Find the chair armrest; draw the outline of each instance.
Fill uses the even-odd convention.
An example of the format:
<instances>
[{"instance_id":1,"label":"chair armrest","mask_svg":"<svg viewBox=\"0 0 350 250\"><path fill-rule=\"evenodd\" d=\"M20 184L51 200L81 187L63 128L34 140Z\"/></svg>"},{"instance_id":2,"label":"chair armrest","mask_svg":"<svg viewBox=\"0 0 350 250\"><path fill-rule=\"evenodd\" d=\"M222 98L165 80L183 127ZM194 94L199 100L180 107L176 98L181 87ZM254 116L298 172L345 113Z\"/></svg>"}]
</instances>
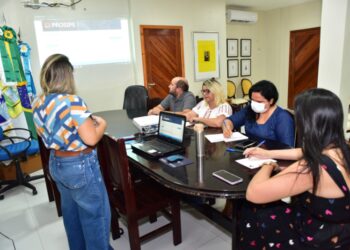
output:
<instances>
[{"instance_id":1,"label":"chair armrest","mask_svg":"<svg viewBox=\"0 0 350 250\"><path fill-rule=\"evenodd\" d=\"M5 133L12 131L23 131L28 132L29 136L27 139L33 138L32 132L30 130L23 128L9 128L11 129L7 129L3 131L4 135L4 136L9 137L13 137L11 136L6 136Z\"/></svg>"}]
</instances>

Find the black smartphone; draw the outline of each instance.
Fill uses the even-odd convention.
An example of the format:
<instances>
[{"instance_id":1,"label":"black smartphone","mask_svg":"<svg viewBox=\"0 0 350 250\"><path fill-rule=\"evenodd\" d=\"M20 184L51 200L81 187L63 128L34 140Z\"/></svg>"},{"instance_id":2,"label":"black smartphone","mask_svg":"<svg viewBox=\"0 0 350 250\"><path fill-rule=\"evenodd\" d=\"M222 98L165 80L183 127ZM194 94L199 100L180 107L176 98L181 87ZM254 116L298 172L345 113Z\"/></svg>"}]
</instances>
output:
<instances>
[{"instance_id":1,"label":"black smartphone","mask_svg":"<svg viewBox=\"0 0 350 250\"><path fill-rule=\"evenodd\" d=\"M229 172L225 170L218 170L220 171L213 172L212 175L232 185L242 182L243 180L242 178Z\"/></svg>"},{"instance_id":2,"label":"black smartphone","mask_svg":"<svg viewBox=\"0 0 350 250\"><path fill-rule=\"evenodd\" d=\"M244 149L254 146L256 143L256 141L252 140L248 140L250 139L243 141L234 145L234 147L244 150Z\"/></svg>"}]
</instances>

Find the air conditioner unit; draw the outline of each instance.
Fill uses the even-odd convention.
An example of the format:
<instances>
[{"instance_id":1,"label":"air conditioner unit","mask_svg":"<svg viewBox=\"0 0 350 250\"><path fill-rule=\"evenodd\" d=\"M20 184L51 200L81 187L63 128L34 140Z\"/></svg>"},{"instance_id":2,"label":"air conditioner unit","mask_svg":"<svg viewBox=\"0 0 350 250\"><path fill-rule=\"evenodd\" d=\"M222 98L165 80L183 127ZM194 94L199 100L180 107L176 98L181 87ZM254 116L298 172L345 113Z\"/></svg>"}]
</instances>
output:
<instances>
[{"instance_id":1,"label":"air conditioner unit","mask_svg":"<svg viewBox=\"0 0 350 250\"><path fill-rule=\"evenodd\" d=\"M228 22L240 22L253 23L257 22L258 18L258 16L256 12L252 12L237 10L228 9L226 12L227 23Z\"/></svg>"}]
</instances>

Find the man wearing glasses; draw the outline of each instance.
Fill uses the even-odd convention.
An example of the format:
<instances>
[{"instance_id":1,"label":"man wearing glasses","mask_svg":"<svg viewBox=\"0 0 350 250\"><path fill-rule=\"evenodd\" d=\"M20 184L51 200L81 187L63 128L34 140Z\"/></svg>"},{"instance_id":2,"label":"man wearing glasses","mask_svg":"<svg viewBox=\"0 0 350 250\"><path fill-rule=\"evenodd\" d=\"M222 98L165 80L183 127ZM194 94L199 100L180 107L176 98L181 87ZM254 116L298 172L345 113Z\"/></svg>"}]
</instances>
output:
<instances>
[{"instance_id":1,"label":"man wearing glasses","mask_svg":"<svg viewBox=\"0 0 350 250\"><path fill-rule=\"evenodd\" d=\"M169 94L164 98L160 104L153 108L149 110L148 115L158 115L161 111L168 110L174 112L178 114L184 114L190 111L196 104L196 100L192 92L188 91L189 86L186 78L180 77L174 77L171 81L169 88Z\"/></svg>"}]
</instances>

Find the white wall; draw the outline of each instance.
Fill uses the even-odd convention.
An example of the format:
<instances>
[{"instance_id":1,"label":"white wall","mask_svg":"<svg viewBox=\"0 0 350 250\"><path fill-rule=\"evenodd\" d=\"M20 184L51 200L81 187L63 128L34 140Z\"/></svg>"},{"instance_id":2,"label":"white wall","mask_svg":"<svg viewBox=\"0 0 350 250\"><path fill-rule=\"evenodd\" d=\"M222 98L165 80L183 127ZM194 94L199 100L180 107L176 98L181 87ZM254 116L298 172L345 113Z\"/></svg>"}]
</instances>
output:
<instances>
[{"instance_id":1,"label":"white wall","mask_svg":"<svg viewBox=\"0 0 350 250\"><path fill-rule=\"evenodd\" d=\"M210 31L219 32L220 76L219 81L226 84L226 62L225 58L226 48L226 32L225 9L225 0L179 0L175 1L171 0L130 0L130 6L135 42L136 69L137 83L144 84L142 65L141 44L140 33L140 25L174 25L183 26L184 53L185 75L189 82L191 91L196 95L200 95L201 82L194 82L194 57L192 32L197 31Z\"/></svg>"},{"instance_id":2,"label":"white wall","mask_svg":"<svg viewBox=\"0 0 350 250\"><path fill-rule=\"evenodd\" d=\"M129 85L136 84L143 84L141 45L139 25L183 25L185 75L190 83L190 90L196 94L200 94L201 82L194 82L194 68L192 36L192 31L210 31L219 32L220 81L226 83L226 61L225 57L226 47L225 0L177 0L176 2L168 0L102 0L98 1L90 0L85 0L76 5L74 9L68 8L42 8L35 10L23 7L19 0L1 0L0 7L6 13L7 25L17 29L21 27L22 40L27 41L32 47L32 72L37 89L40 90L38 77L40 69L33 24L35 16L42 15L53 17L60 17L75 18L112 17L130 15L131 25L131 35L134 42L133 46L135 50L133 52L136 63L131 67L116 64L88 66L76 69L76 78L78 94L86 101L92 111L98 111L122 108L123 97L125 88Z\"/></svg>"},{"instance_id":3,"label":"white wall","mask_svg":"<svg viewBox=\"0 0 350 250\"><path fill-rule=\"evenodd\" d=\"M28 42L32 48L31 60L32 66L32 72L37 92L41 92L39 81L40 64L39 63L38 49L36 45L36 41L34 27L34 17L41 16L57 18L86 19L97 18L128 17L129 13L127 0L105 0L101 1L85 0L78 4L73 9L64 7L54 8L42 8L35 10L28 8L24 8L20 0L1 0L1 10L0 14L5 13L7 25L13 28L17 31L20 27L23 42L24 41ZM78 93L87 103L90 109L94 112L104 110L117 109L122 107L123 97L124 91L127 86L135 83L135 77L133 65L109 64L86 66L75 69L76 84ZM90 49L98 50L98 45ZM87 51L81 53L89 53Z\"/></svg>"},{"instance_id":4,"label":"white wall","mask_svg":"<svg viewBox=\"0 0 350 250\"><path fill-rule=\"evenodd\" d=\"M278 104L283 107L287 107L288 97L289 52L289 43L290 31L315 27L320 27L321 21L321 0L316 0L313 2L290 7L261 12L258 13L258 22L255 24L247 24L233 23L227 25L227 38L252 38L252 74L251 78L253 82L265 79L269 80L276 84L280 94L280 98Z\"/></svg>"},{"instance_id":5,"label":"white wall","mask_svg":"<svg viewBox=\"0 0 350 250\"><path fill-rule=\"evenodd\" d=\"M339 96L343 105L345 121L344 122L344 127L346 127L350 100L350 59L348 55L350 55L350 3L346 0L339 0L335 1L327 0L323 0L322 23L320 57L320 62L318 80L318 86L330 90Z\"/></svg>"},{"instance_id":6,"label":"white wall","mask_svg":"<svg viewBox=\"0 0 350 250\"><path fill-rule=\"evenodd\" d=\"M254 83L258 81L266 78L266 74L267 66L265 62L266 58L266 37L264 36L265 30L265 15L261 12L257 12L258 16L258 21L255 23L248 23L232 22L227 24L226 28L227 38L230 39L239 39L238 53L238 57L226 58L229 59L239 59L239 76L234 78L229 78L235 82L237 89L236 93L236 97L243 97L242 93L241 86L240 82L242 78L249 78ZM240 73L241 69L240 64L240 60L245 58L240 57L240 52L241 48L240 43L240 39L245 39L243 38L251 39L251 57L249 57L251 60L251 76L245 77L240 77ZM233 9L233 7L228 7Z\"/></svg>"},{"instance_id":7,"label":"white wall","mask_svg":"<svg viewBox=\"0 0 350 250\"><path fill-rule=\"evenodd\" d=\"M287 107L288 97L288 86L289 64L289 53L290 31L311 28L316 27L320 27L321 23L321 1L317 0L309 3L281 9L274 11L267 12L266 17L270 22L269 23L273 22L275 26L273 30L268 29L268 25L265 34L267 38L267 59L266 63L273 62L275 63L269 69L266 76L278 85L277 86L280 91L280 99L279 104L284 107Z\"/></svg>"}]
</instances>

